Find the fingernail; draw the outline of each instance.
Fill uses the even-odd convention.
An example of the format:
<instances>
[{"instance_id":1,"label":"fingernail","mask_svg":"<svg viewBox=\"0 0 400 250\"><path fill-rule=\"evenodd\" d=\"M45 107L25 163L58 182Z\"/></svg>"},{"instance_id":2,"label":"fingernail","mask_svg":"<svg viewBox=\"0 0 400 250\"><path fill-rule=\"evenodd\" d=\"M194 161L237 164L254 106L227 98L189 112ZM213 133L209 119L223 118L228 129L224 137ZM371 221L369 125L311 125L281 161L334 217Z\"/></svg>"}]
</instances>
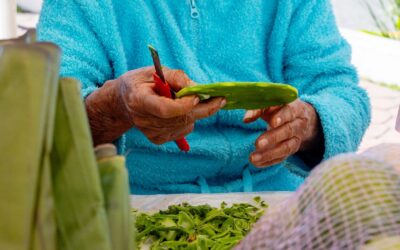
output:
<instances>
[{"instance_id":1,"label":"fingernail","mask_svg":"<svg viewBox=\"0 0 400 250\"><path fill-rule=\"evenodd\" d=\"M257 162L261 160L261 158L262 158L260 154L253 154L252 156L252 160L253 162Z\"/></svg>"},{"instance_id":2,"label":"fingernail","mask_svg":"<svg viewBox=\"0 0 400 250\"><path fill-rule=\"evenodd\" d=\"M276 120L276 125L279 126L280 125L282 121L280 117L279 116Z\"/></svg>"},{"instance_id":3,"label":"fingernail","mask_svg":"<svg viewBox=\"0 0 400 250\"><path fill-rule=\"evenodd\" d=\"M251 113L252 115L251 111L247 111L245 114L244 118L242 119L245 121L249 119L250 117L251 119Z\"/></svg>"},{"instance_id":4,"label":"fingernail","mask_svg":"<svg viewBox=\"0 0 400 250\"><path fill-rule=\"evenodd\" d=\"M258 144L259 146L259 147L263 148L267 146L268 142L269 141L265 138L264 138L260 140Z\"/></svg>"},{"instance_id":5,"label":"fingernail","mask_svg":"<svg viewBox=\"0 0 400 250\"><path fill-rule=\"evenodd\" d=\"M197 105L199 103L200 99L197 97L196 96L193 102L193 105Z\"/></svg>"},{"instance_id":6,"label":"fingernail","mask_svg":"<svg viewBox=\"0 0 400 250\"><path fill-rule=\"evenodd\" d=\"M223 108L226 104L226 100L224 99L223 99L220 104L220 108Z\"/></svg>"}]
</instances>

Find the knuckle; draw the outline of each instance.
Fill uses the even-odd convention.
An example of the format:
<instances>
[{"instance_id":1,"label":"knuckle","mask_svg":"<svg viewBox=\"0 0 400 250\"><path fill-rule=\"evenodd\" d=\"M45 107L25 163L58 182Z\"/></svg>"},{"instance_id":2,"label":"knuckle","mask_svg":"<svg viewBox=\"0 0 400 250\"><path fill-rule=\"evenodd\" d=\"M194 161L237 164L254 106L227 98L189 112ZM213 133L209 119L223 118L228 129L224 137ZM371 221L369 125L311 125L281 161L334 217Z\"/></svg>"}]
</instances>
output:
<instances>
[{"instance_id":1,"label":"knuckle","mask_svg":"<svg viewBox=\"0 0 400 250\"><path fill-rule=\"evenodd\" d=\"M291 154L292 150L292 146L293 147L291 143L289 142L291 141L284 143L284 149L283 151L284 155L288 155Z\"/></svg>"},{"instance_id":2,"label":"knuckle","mask_svg":"<svg viewBox=\"0 0 400 250\"><path fill-rule=\"evenodd\" d=\"M171 70L170 73L172 81L176 81L179 74L179 70Z\"/></svg>"},{"instance_id":3,"label":"knuckle","mask_svg":"<svg viewBox=\"0 0 400 250\"><path fill-rule=\"evenodd\" d=\"M167 66L162 65L162 70L165 71L172 71L170 70L172 69Z\"/></svg>"},{"instance_id":4,"label":"knuckle","mask_svg":"<svg viewBox=\"0 0 400 250\"><path fill-rule=\"evenodd\" d=\"M296 137L294 137L289 141L290 153L292 154L298 151L300 148L301 141L300 138Z\"/></svg>"},{"instance_id":5,"label":"knuckle","mask_svg":"<svg viewBox=\"0 0 400 250\"><path fill-rule=\"evenodd\" d=\"M294 138L293 136L294 144L300 144L301 143L301 139L299 137L295 136Z\"/></svg>"},{"instance_id":6,"label":"knuckle","mask_svg":"<svg viewBox=\"0 0 400 250\"><path fill-rule=\"evenodd\" d=\"M301 139L299 137L295 137L293 138L293 142L295 150L296 151L298 151L300 149L301 143Z\"/></svg>"},{"instance_id":7,"label":"knuckle","mask_svg":"<svg viewBox=\"0 0 400 250\"><path fill-rule=\"evenodd\" d=\"M268 140L269 144L274 145L276 145L278 141L278 139L276 135L268 136L268 134L265 135L261 138L264 138Z\"/></svg>"},{"instance_id":8,"label":"knuckle","mask_svg":"<svg viewBox=\"0 0 400 250\"><path fill-rule=\"evenodd\" d=\"M155 67L153 66L149 66L139 69L133 71L139 72L137 71L142 71L143 73L149 75L147 76L151 76L155 71Z\"/></svg>"},{"instance_id":9,"label":"knuckle","mask_svg":"<svg viewBox=\"0 0 400 250\"><path fill-rule=\"evenodd\" d=\"M290 137L294 136L296 133L293 123L288 123L287 126L287 128L289 132Z\"/></svg>"},{"instance_id":10,"label":"knuckle","mask_svg":"<svg viewBox=\"0 0 400 250\"><path fill-rule=\"evenodd\" d=\"M288 119L293 120L295 116L295 112L296 108L294 105L289 105L288 108L289 110L288 115L290 118Z\"/></svg>"},{"instance_id":11,"label":"knuckle","mask_svg":"<svg viewBox=\"0 0 400 250\"><path fill-rule=\"evenodd\" d=\"M273 159L271 158L275 157L268 151L265 151L261 153L262 158L261 159L262 162L267 162L271 160Z\"/></svg>"},{"instance_id":12,"label":"knuckle","mask_svg":"<svg viewBox=\"0 0 400 250\"><path fill-rule=\"evenodd\" d=\"M302 116L307 116L307 111L308 111L306 103L305 105L304 103L301 107L301 112Z\"/></svg>"},{"instance_id":13,"label":"knuckle","mask_svg":"<svg viewBox=\"0 0 400 250\"><path fill-rule=\"evenodd\" d=\"M181 85L188 82L188 78L187 76L183 70L178 69L176 70L172 70L171 75L171 79L177 83Z\"/></svg>"},{"instance_id":14,"label":"knuckle","mask_svg":"<svg viewBox=\"0 0 400 250\"><path fill-rule=\"evenodd\" d=\"M160 105L156 107L156 112L158 113L159 117L164 118L168 118L169 113L168 110L165 106L161 105Z\"/></svg>"}]
</instances>

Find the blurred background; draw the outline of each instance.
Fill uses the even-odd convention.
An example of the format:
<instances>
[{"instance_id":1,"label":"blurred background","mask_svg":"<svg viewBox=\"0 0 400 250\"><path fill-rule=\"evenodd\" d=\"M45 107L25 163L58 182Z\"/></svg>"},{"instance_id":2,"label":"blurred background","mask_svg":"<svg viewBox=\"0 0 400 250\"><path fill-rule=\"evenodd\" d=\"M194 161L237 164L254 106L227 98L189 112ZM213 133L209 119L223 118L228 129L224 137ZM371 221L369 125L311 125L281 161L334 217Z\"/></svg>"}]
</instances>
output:
<instances>
[{"instance_id":1,"label":"blurred background","mask_svg":"<svg viewBox=\"0 0 400 250\"><path fill-rule=\"evenodd\" d=\"M380 143L391 142L400 143L400 134L395 131L395 125L400 103L400 70L398 69L400 65L400 0L331 0L336 17L338 25L342 34L352 46L353 50L353 55L352 60L360 75L361 79L361 84L368 92L371 99L372 107L372 122L360 147L360 151ZM18 5L17 23L18 25L18 34L23 34L27 28L34 28L36 25L42 1L40 0L0 0L0 1L16 1Z\"/></svg>"},{"instance_id":2,"label":"blurred background","mask_svg":"<svg viewBox=\"0 0 400 250\"><path fill-rule=\"evenodd\" d=\"M390 5L394 3L400 3L400 1L380 0L331 0L337 19L339 26L345 28L356 30L367 30L378 31L374 18L371 15L371 10L373 11L377 18L385 22L386 25L390 25L391 23L387 17L391 16L386 13L391 9Z\"/></svg>"}]
</instances>

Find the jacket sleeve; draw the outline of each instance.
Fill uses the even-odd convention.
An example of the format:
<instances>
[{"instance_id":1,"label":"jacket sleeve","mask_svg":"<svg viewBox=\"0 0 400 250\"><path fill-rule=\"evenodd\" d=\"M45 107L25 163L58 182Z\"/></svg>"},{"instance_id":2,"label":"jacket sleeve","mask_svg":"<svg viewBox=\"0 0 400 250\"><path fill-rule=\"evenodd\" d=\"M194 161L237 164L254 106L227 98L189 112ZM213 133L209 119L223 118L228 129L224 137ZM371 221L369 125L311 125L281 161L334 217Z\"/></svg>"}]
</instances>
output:
<instances>
[{"instance_id":1,"label":"jacket sleeve","mask_svg":"<svg viewBox=\"0 0 400 250\"><path fill-rule=\"evenodd\" d=\"M102 85L105 81L115 78L115 67L110 58L114 58L114 63L117 57L123 66L124 58L121 58L122 53L118 53L121 49L118 45L118 38L112 18L112 14L105 1L69 0L46 0L43 4L40 18L38 26L38 34L39 40L52 42L58 45L62 49L61 72L61 76L66 77L72 77L81 81L82 86L81 93L84 98ZM114 142L118 147L119 153L123 154L125 151L125 135L122 135L118 140ZM119 74L127 70L123 67L119 67ZM109 39L110 42L104 43L99 39Z\"/></svg>"},{"instance_id":2,"label":"jacket sleeve","mask_svg":"<svg viewBox=\"0 0 400 250\"><path fill-rule=\"evenodd\" d=\"M61 76L66 77L72 77L81 81L82 85L82 95L85 97L92 92L106 81L112 78L113 74L111 65L104 48L86 18L80 5L73 0L48 0L43 3L42 11L38 27L38 34L39 40L52 42L58 45L63 51L61 67Z\"/></svg>"},{"instance_id":3,"label":"jacket sleeve","mask_svg":"<svg viewBox=\"0 0 400 250\"><path fill-rule=\"evenodd\" d=\"M294 9L292 15L285 44L285 49L283 53L283 77L285 81L292 84L299 89L300 98L313 105L319 116L323 130L325 150L322 156L313 156L322 159L327 159L337 154L357 150L366 129L370 122L370 104L366 91L358 86L358 76L350 62L351 56L351 49L347 42L342 38L338 30L329 0L301 0Z\"/></svg>"}]
</instances>

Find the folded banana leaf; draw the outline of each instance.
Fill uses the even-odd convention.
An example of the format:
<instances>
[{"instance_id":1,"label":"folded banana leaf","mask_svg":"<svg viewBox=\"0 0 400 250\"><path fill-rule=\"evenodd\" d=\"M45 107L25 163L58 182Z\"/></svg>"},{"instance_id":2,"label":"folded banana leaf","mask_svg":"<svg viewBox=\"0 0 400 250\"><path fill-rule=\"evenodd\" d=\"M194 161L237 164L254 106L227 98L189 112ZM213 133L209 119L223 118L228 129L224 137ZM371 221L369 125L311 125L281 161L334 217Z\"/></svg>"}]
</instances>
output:
<instances>
[{"instance_id":1,"label":"folded banana leaf","mask_svg":"<svg viewBox=\"0 0 400 250\"><path fill-rule=\"evenodd\" d=\"M54 64L47 51L40 48L20 44L0 46L0 112L2 116L0 124L0 192L2 199L0 209L0 249L27 249L32 244L35 221L36 206L38 199L37 193L39 183L42 179L41 166L46 132L46 122L49 100L51 94L52 76L57 69L58 65ZM50 246L54 240L50 229L49 234L43 233L44 240L49 240ZM51 223L51 208L48 209L49 220ZM45 170L43 176L48 175Z\"/></svg>"},{"instance_id":2,"label":"folded banana leaf","mask_svg":"<svg viewBox=\"0 0 400 250\"><path fill-rule=\"evenodd\" d=\"M112 250L129 250L134 249L135 239L133 228L134 222L131 213L129 194L130 194L129 189L128 174L125 165L125 158L121 156L117 156L117 151L114 145L110 144L107 144L96 147L96 153L97 161L100 173L102 187L110 232L112 245Z\"/></svg>"},{"instance_id":3,"label":"folded banana leaf","mask_svg":"<svg viewBox=\"0 0 400 250\"><path fill-rule=\"evenodd\" d=\"M297 89L291 86L286 84L262 82L221 82L219 83L206 84L187 87L179 91L176 95L178 98L190 95L198 95L202 101L203 100L214 97L225 97L227 102L223 109L246 109L248 110L264 108L272 106L287 104L297 99L298 95Z\"/></svg>"},{"instance_id":4,"label":"folded banana leaf","mask_svg":"<svg viewBox=\"0 0 400 250\"><path fill-rule=\"evenodd\" d=\"M52 174L55 202L57 226L59 231L58 238L58 249L76 250L81 249L111 250L111 243L108 228L108 224L101 187L100 178L92 146L92 142L87 118L83 102L80 96L78 83L72 79L62 79L60 82L56 112L53 150L51 155L52 161Z\"/></svg>"}]
</instances>

